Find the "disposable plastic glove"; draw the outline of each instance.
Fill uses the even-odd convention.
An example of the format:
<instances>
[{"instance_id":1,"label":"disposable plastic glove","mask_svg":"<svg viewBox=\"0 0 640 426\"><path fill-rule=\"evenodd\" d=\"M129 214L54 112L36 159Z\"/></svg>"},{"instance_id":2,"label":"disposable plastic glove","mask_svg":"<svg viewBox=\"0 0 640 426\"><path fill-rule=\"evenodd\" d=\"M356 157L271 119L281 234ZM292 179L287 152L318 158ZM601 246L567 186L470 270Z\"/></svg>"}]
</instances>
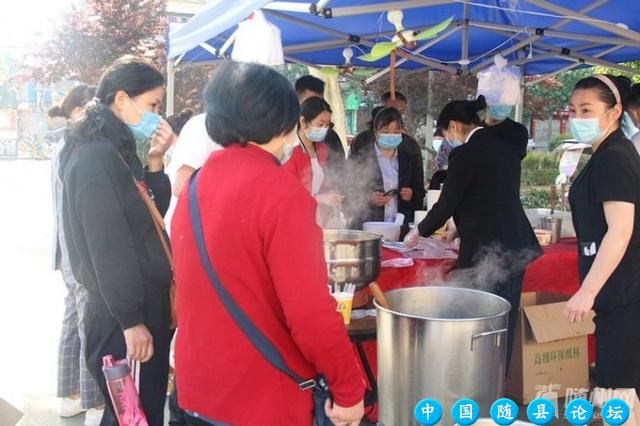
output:
<instances>
[{"instance_id":1,"label":"disposable plastic glove","mask_svg":"<svg viewBox=\"0 0 640 426\"><path fill-rule=\"evenodd\" d=\"M403 241L405 246L412 249L416 247L419 241L420 235L418 229L418 227L416 226L408 232Z\"/></svg>"}]
</instances>

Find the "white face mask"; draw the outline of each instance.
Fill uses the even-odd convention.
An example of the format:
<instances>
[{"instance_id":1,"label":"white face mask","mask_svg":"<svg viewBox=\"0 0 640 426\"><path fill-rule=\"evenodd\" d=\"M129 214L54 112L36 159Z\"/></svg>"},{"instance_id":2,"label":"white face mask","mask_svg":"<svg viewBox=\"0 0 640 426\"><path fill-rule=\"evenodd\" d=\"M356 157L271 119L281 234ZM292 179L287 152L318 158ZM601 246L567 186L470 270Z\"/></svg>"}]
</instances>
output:
<instances>
[{"instance_id":1,"label":"white face mask","mask_svg":"<svg viewBox=\"0 0 640 426\"><path fill-rule=\"evenodd\" d=\"M283 155L281 159L280 160L280 164L285 164L291 157L295 148L299 145L299 139L295 138L293 143L289 144L289 143L285 141L283 148Z\"/></svg>"}]
</instances>

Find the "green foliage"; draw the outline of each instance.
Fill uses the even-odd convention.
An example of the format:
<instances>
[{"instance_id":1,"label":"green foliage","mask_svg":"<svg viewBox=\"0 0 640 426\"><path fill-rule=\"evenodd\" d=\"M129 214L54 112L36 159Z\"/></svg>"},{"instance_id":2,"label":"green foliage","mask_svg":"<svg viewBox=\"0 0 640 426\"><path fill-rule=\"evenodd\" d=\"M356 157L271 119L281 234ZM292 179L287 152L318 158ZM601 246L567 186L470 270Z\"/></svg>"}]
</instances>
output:
<instances>
[{"instance_id":1,"label":"green foliage","mask_svg":"<svg viewBox=\"0 0 640 426\"><path fill-rule=\"evenodd\" d=\"M622 63L621 65L638 70L638 72L632 73L622 73L621 71L613 69L602 67L594 67L592 72L596 73L616 75L624 75L630 78L633 83L640 83L640 61L629 61L631 62Z\"/></svg>"},{"instance_id":2,"label":"green foliage","mask_svg":"<svg viewBox=\"0 0 640 426\"><path fill-rule=\"evenodd\" d=\"M555 136L549 141L548 148L550 152L554 151L564 140L571 139L571 135L567 134L560 134L562 135L557 135Z\"/></svg>"},{"instance_id":3,"label":"green foliage","mask_svg":"<svg viewBox=\"0 0 640 426\"><path fill-rule=\"evenodd\" d=\"M523 206L525 209L542 208L550 208L550 187L525 187L521 189L521 194L520 198Z\"/></svg>"},{"instance_id":4,"label":"green foliage","mask_svg":"<svg viewBox=\"0 0 640 426\"><path fill-rule=\"evenodd\" d=\"M559 173L558 166L559 162L559 158L556 154L550 153L530 152L522 162L522 169L521 184L524 186L542 186L554 184L556 178Z\"/></svg>"}]
</instances>

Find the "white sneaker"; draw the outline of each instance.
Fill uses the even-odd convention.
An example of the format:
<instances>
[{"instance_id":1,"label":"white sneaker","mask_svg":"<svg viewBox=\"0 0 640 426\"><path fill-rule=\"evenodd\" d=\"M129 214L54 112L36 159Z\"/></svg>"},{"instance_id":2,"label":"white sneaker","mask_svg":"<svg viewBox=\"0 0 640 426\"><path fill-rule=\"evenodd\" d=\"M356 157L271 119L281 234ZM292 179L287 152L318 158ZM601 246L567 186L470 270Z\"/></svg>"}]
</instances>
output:
<instances>
[{"instance_id":1,"label":"white sneaker","mask_svg":"<svg viewBox=\"0 0 640 426\"><path fill-rule=\"evenodd\" d=\"M73 417L85 411L87 411L81 407L81 403L80 398L73 398L65 397L60 399L59 412L59 416L65 418L69 417Z\"/></svg>"},{"instance_id":2,"label":"white sneaker","mask_svg":"<svg viewBox=\"0 0 640 426\"><path fill-rule=\"evenodd\" d=\"M103 415L104 409L90 408L92 409L87 410L85 416L85 420L84 425L87 426L99 426L100 423Z\"/></svg>"}]
</instances>

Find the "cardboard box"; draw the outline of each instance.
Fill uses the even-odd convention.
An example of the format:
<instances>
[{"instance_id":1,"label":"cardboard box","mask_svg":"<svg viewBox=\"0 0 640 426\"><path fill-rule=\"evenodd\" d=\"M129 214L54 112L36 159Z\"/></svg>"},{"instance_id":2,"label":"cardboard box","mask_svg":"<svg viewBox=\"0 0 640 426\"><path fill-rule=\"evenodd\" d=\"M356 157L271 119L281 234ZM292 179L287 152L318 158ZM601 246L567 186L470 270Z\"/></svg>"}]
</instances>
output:
<instances>
[{"instance_id":1,"label":"cardboard box","mask_svg":"<svg viewBox=\"0 0 640 426\"><path fill-rule=\"evenodd\" d=\"M537 397L548 397L542 394L545 390L557 392L557 396L561 398L565 396L567 388L589 388L587 335L594 332L593 313L585 320L579 323L572 323L563 318L563 311L569 296L549 293L524 293L521 298L521 304L515 336L510 370L506 380L505 395L519 404L527 404Z\"/></svg>"},{"instance_id":2,"label":"cardboard box","mask_svg":"<svg viewBox=\"0 0 640 426\"><path fill-rule=\"evenodd\" d=\"M23 416L22 412L21 412L2 398L0 398L0 426L12 426L16 425Z\"/></svg>"}]
</instances>

